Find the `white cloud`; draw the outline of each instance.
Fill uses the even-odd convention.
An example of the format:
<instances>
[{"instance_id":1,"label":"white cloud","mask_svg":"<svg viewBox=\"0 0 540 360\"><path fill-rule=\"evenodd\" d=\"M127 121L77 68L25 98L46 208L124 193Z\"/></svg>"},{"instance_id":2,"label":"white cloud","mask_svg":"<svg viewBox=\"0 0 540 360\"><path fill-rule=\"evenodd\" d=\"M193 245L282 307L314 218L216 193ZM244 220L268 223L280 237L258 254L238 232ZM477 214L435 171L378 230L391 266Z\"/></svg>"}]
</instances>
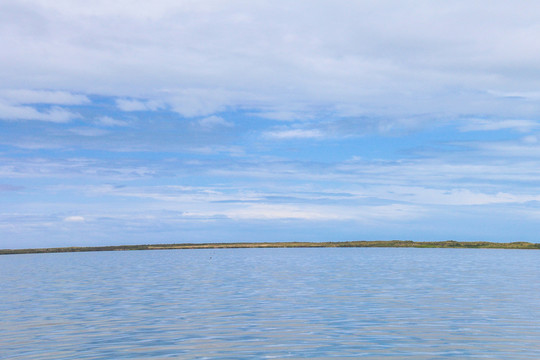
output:
<instances>
[{"instance_id":1,"label":"white cloud","mask_svg":"<svg viewBox=\"0 0 540 360\"><path fill-rule=\"evenodd\" d=\"M121 1L117 3L73 1L50 2L41 0L17 1L9 0L4 3L0 33L0 47L11 50L0 59L0 73L5 87L71 91L78 94L94 94L120 97L118 107L125 111L156 110L166 105L186 117L207 116L226 109L245 109L263 113L269 109L279 109L277 113L265 115L279 119L312 117L321 111L327 113L337 109L348 109L348 115L384 114L395 118L413 114L434 114L450 115L474 113L518 118L540 113L540 106L529 97L500 96L500 94L533 94L537 87L540 58L540 46L535 40L540 34L535 15L540 9L540 5L520 1L516 4L482 1L474 3L459 1L448 4L390 1L373 3L340 1L333 3L304 1L248 2L234 0L226 2L156 1L150 6L140 2Z\"/></svg>"},{"instance_id":2,"label":"white cloud","mask_svg":"<svg viewBox=\"0 0 540 360\"><path fill-rule=\"evenodd\" d=\"M145 101L129 99L117 99L116 104L119 109L123 111L129 112L136 111L154 111L163 108L163 104L158 101Z\"/></svg>"},{"instance_id":3,"label":"white cloud","mask_svg":"<svg viewBox=\"0 0 540 360\"><path fill-rule=\"evenodd\" d=\"M82 178L90 181L90 179L107 179L107 181L124 181L144 177L151 177L155 176L155 170L146 166L128 165L121 165L113 161L102 161L88 158L50 159L39 157L22 159L20 158L7 158L3 157L0 162L0 177L13 179L16 178L31 178L35 179L45 177L62 179L62 181L69 179Z\"/></svg>"},{"instance_id":4,"label":"white cloud","mask_svg":"<svg viewBox=\"0 0 540 360\"><path fill-rule=\"evenodd\" d=\"M487 193L464 188L458 189L438 189L425 187L411 186L398 186L378 187L376 186L369 188L369 193L374 196L391 200L421 205L432 205L443 206L447 205L456 206L486 205L499 204L507 204L512 203L517 204L532 201L540 201L540 196L533 194L514 194L502 192L492 193ZM367 191L362 195L368 196Z\"/></svg>"},{"instance_id":5,"label":"white cloud","mask_svg":"<svg viewBox=\"0 0 540 360\"><path fill-rule=\"evenodd\" d=\"M499 97L510 98L521 98L529 100L536 101L540 100L540 92L536 91L532 91L512 92L490 91L487 92L489 93Z\"/></svg>"},{"instance_id":6,"label":"white cloud","mask_svg":"<svg viewBox=\"0 0 540 360\"><path fill-rule=\"evenodd\" d=\"M250 115L262 118L281 121L309 120L313 119L313 115L308 109L299 107L295 108L288 107L290 108L283 110L278 108L269 110L264 110L257 112L251 113Z\"/></svg>"},{"instance_id":7,"label":"white cloud","mask_svg":"<svg viewBox=\"0 0 540 360\"><path fill-rule=\"evenodd\" d=\"M465 132L470 131L485 131L506 130L508 129L523 132L528 132L540 126L540 123L532 120L517 119L499 120L493 120L473 119L475 120L470 120L465 124L460 127L460 130Z\"/></svg>"},{"instance_id":8,"label":"white cloud","mask_svg":"<svg viewBox=\"0 0 540 360\"><path fill-rule=\"evenodd\" d=\"M359 205L354 207L340 206L342 207L330 206L319 206L307 205L302 207L287 205L258 205L236 210L228 212L227 216L238 219L291 219L314 220L335 220L342 221L353 220L361 222L370 222L376 220L403 220L416 218L422 215L423 210L417 206L397 204L373 206Z\"/></svg>"},{"instance_id":9,"label":"white cloud","mask_svg":"<svg viewBox=\"0 0 540 360\"><path fill-rule=\"evenodd\" d=\"M264 111L266 112L253 113L252 115L260 117L274 120L287 121L291 121L296 120L299 118L299 114L295 112L291 111Z\"/></svg>"},{"instance_id":10,"label":"white cloud","mask_svg":"<svg viewBox=\"0 0 540 360\"><path fill-rule=\"evenodd\" d=\"M80 117L80 115L59 107L53 107L49 109L41 111L29 106L12 105L10 104L0 102L0 119L13 121L14 120L34 120L58 123L66 123L72 120Z\"/></svg>"},{"instance_id":11,"label":"white cloud","mask_svg":"<svg viewBox=\"0 0 540 360\"><path fill-rule=\"evenodd\" d=\"M540 156L540 145L537 135L532 134L523 137L519 139L502 141L480 141L472 142L467 145L479 151L474 155L480 155L494 159L506 159L513 162L512 164L506 164L506 168L498 170L502 174L508 174L511 172L507 169L516 165L527 163L531 171L537 167L534 163L530 163L530 159L538 159Z\"/></svg>"},{"instance_id":12,"label":"white cloud","mask_svg":"<svg viewBox=\"0 0 540 360\"><path fill-rule=\"evenodd\" d=\"M232 127L235 125L231 122L227 121L221 117L217 116L209 116L211 117L206 117L199 120L197 122L198 125L206 129L211 129L217 127Z\"/></svg>"},{"instance_id":13,"label":"white cloud","mask_svg":"<svg viewBox=\"0 0 540 360\"><path fill-rule=\"evenodd\" d=\"M302 139L315 138L319 138L323 137L323 133L319 130L315 129L288 129L286 130L281 130L269 131L264 134L266 137L278 139Z\"/></svg>"},{"instance_id":14,"label":"white cloud","mask_svg":"<svg viewBox=\"0 0 540 360\"><path fill-rule=\"evenodd\" d=\"M173 111L185 117L193 117L210 115L227 109L229 105L238 105L243 101L249 102L250 96L241 96L232 86L232 90L225 90L210 88L189 88L170 91L163 95Z\"/></svg>"},{"instance_id":15,"label":"white cloud","mask_svg":"<svg viewBox=\"0 0 540 360\"><path fill-rule=\"evenodd\" d=\"M522 138L523 143L528 144L534 144L538 142L538 137L534 135L529 135Z\"/></svg>"},{"instance_id":16,"label":"white cloud","mask_svg":"<svg viewBox=\"0 0 540 360\"><path fill-rule=\"evenodd\" d=\"M128 122L127 121L115 119L111 117L107 116L102 116L97 118L96 119L96 124L103 126L111 126L109 127L118 126L127 126Z\"/></svg>"},{"instance_id":17,"label":"white cloud","mask_svg":"<svg viewBox=\"0 0 540 360\"><path fill-rule=\"evenodd\" d=\"M79 128L75 128L69 129L70 132L74 134L87 137L91 137L102 136L108 134L109 132L105 130L101 129L86 127L77 127Z\"/></svg>"},{"instance_id":18,"label":"white cloud","mask_svg":"<svg viewBox=\"0 0 540 360\"><path fill-rule=\"evenodd\" d=\"M201 146L189 148L188 147L187 151L198 154L203 154L208 155L215 154L227 154L232 157L237 157L246 155L245 149L240 146L227 146L212 145L208 146Z\"/></svg>"},{"instance_id":19,"label":"white cloud","mask_svg":"<svg viewBox=\"0 0 540 360\"><path fill-rule=\"evenodd\" d=\"M239 208L225 210L223 214L232 219L238 220L247 219L258 219L262 220L283 219L320 220L338 220L340 216L332 213L329 208L325 211L304 208L292 205L282 205L260 204L255 205L243 206Z\"/></svg>"},{"instance_id":20,"label":"white cloud","mask_svg":"<svg viewBox=\"0 0 540 360\"><path fill-rule=\"evenodd\" d=\"M32 90L26 89L19 89L15 90L9 89L11 90L0 90L0 98L4 99L5 102L12 104L42 104L65 105L81 105L90 103L89 97L79 94L73 94L69 92L63 91Z\"/></svg>"},{"instance_id":21,"label":"white cloud","mask_svg":"<svg viewBox=\"0 0 540 360\"><path fill-rule=\"evenodd\" d=\"M68 222L84 222L85 220L86 219L82 216L68 216L64 218L63 221Z\"/></svg>"}]
</instances>

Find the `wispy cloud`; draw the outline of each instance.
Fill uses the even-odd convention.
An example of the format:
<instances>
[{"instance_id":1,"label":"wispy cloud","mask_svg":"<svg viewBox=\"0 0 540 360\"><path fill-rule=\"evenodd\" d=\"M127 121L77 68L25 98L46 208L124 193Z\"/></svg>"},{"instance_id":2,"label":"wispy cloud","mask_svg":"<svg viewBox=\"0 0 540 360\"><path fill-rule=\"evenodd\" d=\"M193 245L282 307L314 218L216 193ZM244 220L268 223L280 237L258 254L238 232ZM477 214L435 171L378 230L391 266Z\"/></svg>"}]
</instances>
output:
<instances>
[{"instance_id":1,"label":"wispy cloud","mask_svg":"<svg viewBox=\"0 0 540 360\"><path fill-rule=\"evenodd\" d=\"M159 101L155 101L149 100L145 101L132 99L117 99L116 104L119 109L123 111L129 112L138 111L154 111L163 108L163 104Z\"/></svg>"},{"instance_id":2,"label":"wispy cloud","mask_svg":"<svg viewBox=\"0 0 540 360\"><path fill-rule=\"evenodd\" d=\"M79 114L70 111L56 106L42 111L40 111L32 107L28 106L13 105L0 102L0 119L9 121L24 120L33 120L57 123L67 123L76 118L80 118Z\"/></svg>"},{"instance_id":3,"label":"wispy cloud","mask_svg":"<svg viewBox=\"0 0 540 360\"><path fill-rule=\"evenodd\" d=\"M211 117L206 117L198 120L196 123L203 128L209 130L218 127L233 127L234 123L227 121L221 117L217 116L209 116Z\"/></svg>"},{"instance_id":4,"label":"wispy cloud","mask_svg":"<svg viewBox=\"0 0 540 360\"><path fill-rule=\"evenodd\" d=\"M85 220L86 219L82 216L76 215L72 215L74 216L68 216L63 219L63 221L68 222L84 222Z\"/></svg>"},{"instance_id":5,"label":"wispy cloud","mask_svg":"<svg viewBox=\"0 0 540 360\"><path fill-rule=\"evenodd\" d=\"M277 130L266 132L264 135L269 138L280 139L310 139L319 138L323 137L323 133L319 130L315 129L285 129L281 130Z\"/></svg>"},{"instance_id":6,"label":"wispy cloud","mask_svg":"<svg viewBox=\"0 0 540 360\"><path fill-rule=\"evenodd\" d=\"M399 204L372 206L341 207L337 206L312 206L259 204L245 206L241 208L230 210L225 213L229 218L240 220L245 219L274 220L279 219L281 220L290 219L316 221L348 221L353 220L362 223L370 222L376 220L406 220L420 217L423 211L420 207Z\"/></svg>"},{"instance_id":7,"label":"wispy cloud","mask_svg":"<svg viewBox=\"0 0 540 360\"><path fill-rule=\"evenodd\" d=\"M96 118L95 123L102 126L112 127L117 126L127 126L128 122L123 120L119 120L111 117L109 116L100 116Z\"/></svg>"},{"instance_id":8,"label":"wispy cloud","mask_svg":"<svg viewBox=\"0 0 540 360\"><path fill-rule=\"evenodd\" d=\"M74 134L87 137L91 137L102 136L108 134L109 132L105 130L101 129L94 128L88 127L80 127L76 128L68 129L70 130L68 131Z\"/></svg>"},{"instance_id":9,"label":"wispy cloud","mask_svg":"<svg viewBox=\"0 0 540 360\"><path fill-rule=\"evenodd\" d=\"M75 94L65 91L41 90L19 89L11 89L7 90L0 90L0 98L9 103L14 104L43 104L66 105L81 105L90 103L90 99L85 95L79 94Z\"/></svg>"},{"instance_id":10,"label":"wispy cloud","mask_svg":"<svg viewBox=\"0 0 540 360\"><path fill-rule=\"evenodd\" d=\"M483 131L510 130L514 130L522 132L528 132L537 128L540 126L539 122L531 120L519 119L497 120L492 120L474 119L470 120L465 124L460 127L460 130L465 132L470 131Z\"/></svg>"}]
</instances>

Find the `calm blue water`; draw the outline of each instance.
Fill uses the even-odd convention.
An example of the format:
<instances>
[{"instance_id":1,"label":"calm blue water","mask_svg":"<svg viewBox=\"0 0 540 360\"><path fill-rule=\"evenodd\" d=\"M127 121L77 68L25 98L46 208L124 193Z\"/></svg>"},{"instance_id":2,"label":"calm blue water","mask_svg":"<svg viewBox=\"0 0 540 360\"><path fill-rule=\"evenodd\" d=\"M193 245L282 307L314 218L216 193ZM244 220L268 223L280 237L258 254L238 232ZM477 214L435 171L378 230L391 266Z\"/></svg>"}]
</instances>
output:
<instances>
[{"instance_id":1,"label":"calm blue water","mask_svg":"<svg viewBox=\"0 0 540 360\"><path fill-rule=\"evenodd\" d=\"M254 249L137 251L20 255L0 256L0 359L268 359L272 358L319 359L347 358L392 359L540 359L540 251L504 250L352 248L346 249Z\"/></svg>"}]
</instances>

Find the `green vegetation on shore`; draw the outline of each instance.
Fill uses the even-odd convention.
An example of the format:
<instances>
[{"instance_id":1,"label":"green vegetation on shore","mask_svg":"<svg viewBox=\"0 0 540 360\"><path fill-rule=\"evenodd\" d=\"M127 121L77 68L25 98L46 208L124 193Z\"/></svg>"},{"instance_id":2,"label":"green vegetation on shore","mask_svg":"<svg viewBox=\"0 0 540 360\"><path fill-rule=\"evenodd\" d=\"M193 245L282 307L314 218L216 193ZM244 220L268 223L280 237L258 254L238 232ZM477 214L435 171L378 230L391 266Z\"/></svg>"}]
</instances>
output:
<instances>
[{"instance_id":1,"label":"green vegetation on shore","mask_svg":"<svg viewBox=\"0 0 540 360\"><path fill-rule=\"evenodd\" d=\"M50 248L20 249L0 249L0 255L13 254L75 252L108 251L147 250L178 249L216 249L239 248L319 248L342 247L398 247L421 248L473 248L514 249L540 249L540 243L518 242L505 243L483 242L462 242L452 241L430 242L420 242L396 240L390 241L359 241L337 242L264 242L260 243L256 242L246 243L206 243L196 244L190 243L178 244L125 245L92 247L72 247Z\"/></svg>"}]
</instances>

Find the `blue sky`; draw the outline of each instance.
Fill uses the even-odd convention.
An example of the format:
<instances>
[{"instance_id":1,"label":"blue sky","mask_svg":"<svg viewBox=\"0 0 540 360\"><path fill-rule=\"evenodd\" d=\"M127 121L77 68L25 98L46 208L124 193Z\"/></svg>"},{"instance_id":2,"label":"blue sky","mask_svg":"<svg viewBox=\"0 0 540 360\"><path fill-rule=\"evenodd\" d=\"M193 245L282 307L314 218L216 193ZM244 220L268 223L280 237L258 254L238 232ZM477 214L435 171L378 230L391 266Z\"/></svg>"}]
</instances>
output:
<instances>
[{"instance_id":1,"label":"blue sky","mask_svg":"<svg viewBox=\"0 0 540 360\"><path fill-rule=\"evenodd\" d=\"M337 241L374 239L525 241L537 242L540 229L540 23L540 4L528 1L454 1L445 3L428 1L152 1L92 1L4 0L0 10L0 248L232 241Z\"/></svg>"}]
</instances>

